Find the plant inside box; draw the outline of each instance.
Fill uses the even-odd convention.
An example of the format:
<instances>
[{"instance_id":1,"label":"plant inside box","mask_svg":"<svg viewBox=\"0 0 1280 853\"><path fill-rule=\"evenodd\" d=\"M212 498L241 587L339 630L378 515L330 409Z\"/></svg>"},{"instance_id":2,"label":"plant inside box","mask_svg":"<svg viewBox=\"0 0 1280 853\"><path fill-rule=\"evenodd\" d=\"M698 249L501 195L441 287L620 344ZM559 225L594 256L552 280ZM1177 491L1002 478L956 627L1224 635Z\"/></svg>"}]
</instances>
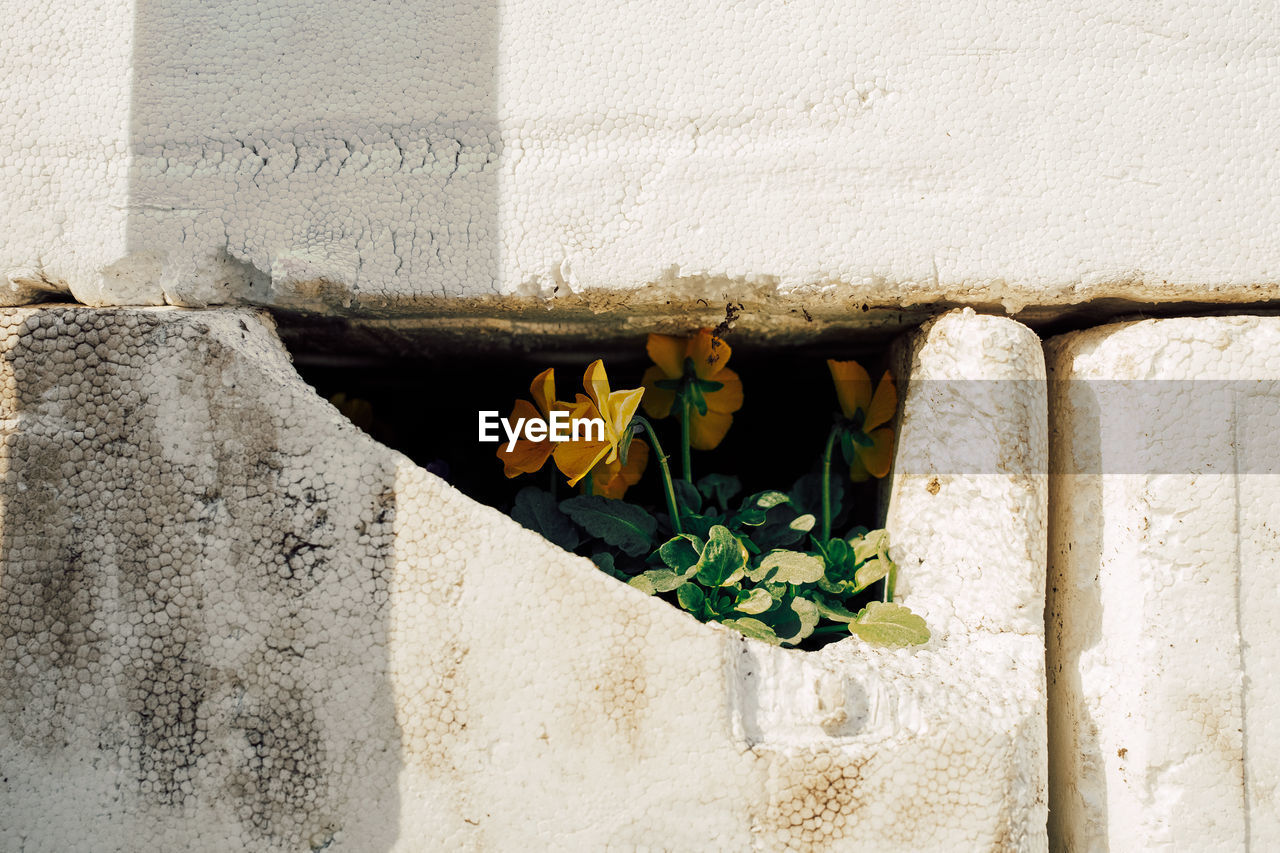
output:
<instances>
[{"instance_id":1,"label":"plant inside box","mask_svg":"<svg viewBox=\"0 0 1280 853\"><path fill-rule=\"evenodd\" d=\"M612 391L602 360L586 367L582 390L571 402L559 399L553 369L542 371L529 387L533 401L518 400L507 423L508 440L497 452L508 478L538 472L550 461L581 493L558 500L553 476L551 491L529 486L517 494L512 514L517 521L562 547L590 557L601 570L649 594L660 596L703 621L719 621L746 635L775 644L810 648L852 634L872 642L895 645L922 644L930 637L923 619L893 599L897 568L888 555L888 531L853 525L834 535L846 513L844 482L885 477L891 467L896 390L887 371L877 385L857 362L828 360L840 408L823 449L819 471L803 475L786 490L763 490L746 495L737 475L716 473L694 479L692 451L714 449L724 437L743 401L743 381L728 366L731 348L705 328L686 338L650 334L646 348L653 364L645 373L642 388ZM653 460L661 481L664 505L649 507L624 501L625 493L639 481ZM680 478L675 478L653 421L673 418L679 425ZM838 453L849 474L831 470Z\"/></svg>"}]
</instances>

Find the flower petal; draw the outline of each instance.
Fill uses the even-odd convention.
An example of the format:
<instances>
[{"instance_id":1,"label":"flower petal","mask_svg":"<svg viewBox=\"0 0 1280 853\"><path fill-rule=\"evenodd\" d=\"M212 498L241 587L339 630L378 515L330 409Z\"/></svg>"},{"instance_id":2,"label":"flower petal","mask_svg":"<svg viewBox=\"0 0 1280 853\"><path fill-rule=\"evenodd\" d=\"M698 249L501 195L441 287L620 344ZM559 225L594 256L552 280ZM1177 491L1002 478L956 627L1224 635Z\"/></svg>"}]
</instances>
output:
<instances>
[{"instance_id":1,"label":"flower petal","mask_svg":"<svg viewBox=\"0 0 1280 853\"><path fill-rule=\"evenodd\" d=\"M679 378L683 373L683 361L686 356L687 338L655 334L650 334L647 341L646 350L649 356L665 375L661 378Z\"/></svg>"},{"instance_id":2,"label":"flower petal","mask_svg":"<svg viewBox=\"0 0 1280 853\"><path fill-rule=\"evenodd\" d=\"M610 418L617 437L621 438L622 434L627 428L640 404L645 391L641 389L615 391L610 394L608 404L610 412Z\"/></svg>"},{"instance_id":3,"label":"flower petal","mask_svg":"<svg viewBox=\"0 0 1280 853\"><path fill-rule=\"evenodd\" d=\"M863 482L870 479L870 475L860 457L856 453L853 460L850 464L850 480L854 482Z\"/></svg>"},{"instance_id":4,"label":"flower petal","mask_svg":"<svg viewBox=\"0 0 1280 853\"><path fill-rule=\"evenodd\" d=\"M836 389L837 396L842 412L846 418L853 418L857 409L862 409L864 413L868 410L872 396L871 379L863 367L855 361L839 361L828 359L827 363Z\"/></svg>"},{"instance_id":5,"label":"flower petal","mask_svg":"<svg viewBox=\"0 0 1280 853\"><path fill-rule=\"evenodd\" d=\"M607 402L610 395L610 389L607 374L602 360L598 359L586 367L583 378L583 386L598 410L607 420L609 416Z\"/></svg>"},{"instance_id":6,"label":"flower petal","mask_svg":"<svg viewBox=\"0 0 1280 853\"><path fill-rule=\"evenodd\" d=\"M616 458L616 439L610 442L606 423L606 435L603 441L582 439L556 443L554 449L553 458L558 468L568 479L570 486L575 485L601 460L609 456ZM578 394L576 403L570 411L570 421L602 417L592 401L584 395Z\"/></svg>"},{"instance_id":7,"label":"flower petal","mask_svg":"<svg viewBox=\"0 0 1280 853\"><path fill-rule=\"evenodd\" d=\"M875 391L874 396L870 403L865 422L863 426L864 430L870 431L888 422L894 415L897 405L897 399L896 388L890 371L885 371Z\"/></svg>"},{"instance_id":8,"label":"flower petal","mask_svg":"<svg viewBox=\"0 0 1280 853\"><path fill-rule=\"evenodd\" d=\"M636 484L640 479L648 463L650 452L648 445L640 440L633 440L628 453L628 462L624 467L619 461L597 464L592 470L591 475L593 490L595 494L614 499L622 499L627 489Z\"/></svg>"},{"instance_id":9,"label":"flower petal","mask_svg":"<svg viewBox=\"0 0 1280 853\"><path fill-rule=\"evenodd\" d=\"M508 452L508 443L502 440L497 451L497 456L503 463L505 476L513 478L523 473L532 473L541 469L557 446L549 440L535 441L525 438L519 438ZM519 419L540 418L539 413L532 404L525 400L517 400L509 421L513 424Z\"/></svg>"},{"instance_id":10,"label":"flower petal","mask_svg":"<svg viewBox=\"0 0 1280 853\"><path fill-rule=\"evenodd\" d=\"M647 467L650 456L650 448L647 443L639 439L634 438L628 451L628 460L626 465L622 467L620 475L628 487L632 486L638 483Z\"/></svg>"},{"instance_id":11,"label":"flower petal","mask_svg":"<svg viewBox=\"0 0 1280 853\"><path fill-rule=\"evenodd\" d=\"M716 379L718 373L726 367L731 354L731 349L728 344L713 335L711 330L703 328L699 330L688 343L687 355L693 359L696 374L699 379Z\"/></svg>"},{"instance_id":12,"label":"flower petal","mask_svg":"<svg viewBox=\"0 0 1280 853\"><path fill-rule=\"evenodd\" d=\"M655 419L659 419L667 417L676 398L675 392L670 390L657 387L656 382L669 378L660 366L656 365L647 369L644 375L642 384L644 392L642 402L644 410L649 416Z\"/></svg>"},{"instance_id":13,"label":"flower petal","mask_svg":"<svg viewBox=\"0 0 1280 853\"><path fill-rule=\"evenodd\" d=\"M540 470L552 455L555 445L548 441L537 442L519 438L508 453L506 443L498 450L498 455L503 461L505 477L513 478L523 473L534 473Z\"/></svg>"},{"instance_id":14,"label":"flower petal","mask_svg":"<svg viewBox=\"0 0 1280 853\"><path fill-rule=\"evenodd\" d=\"M690 420L690 443L693 448L701 450L712 450L720 444L731 425L733 420L733 415L709 410L706 415L700 415L694 411Z\"/></svg>"},{"instance_id":15,"label":"flower petal","mask_svg":"<svg viewBox=\"0 0 1280 853\"><path fill-rule=\"evenodd\" d=\"M709 411L727 414L731 414L739 410L743 403L743 392L742 383L738 375L733 371L726 368L720 371L715 377L713 381L722 383L724 387L717 391L703 392Z\"/></svg>"},{"instance_id":16,"label":"flower petal","mask_svg":"<svg viewBox=\"0 0 1280 853\"><path fill-rule=\"evenodd\" d=\"M550 368L537 375L530 386L530 391L535 403L544 416L549 416L553 408L556 404L554 368Z\"/></svg>"},{"instance_id":17,"label":"flower petal","mask_svg":"<svg viewBox=\"0 0 1280 853\"><path fill-rule=\"evenodd\" d=\"M872 441L872 447L857 446L857 455L870 475L877 478L883 478L888 474L892 464L893 456L893 430L889 428L880 428L867 433Z\"/></svg>"},{"instance_id":18,"label":"flower petal","mask_svg":"<svg viewBox=\"0 0 1280 853\"><path fill-rule=\"evenodd\" d=\"M573 441L556 444L553 456L557 468L567 477L570 486L576 485L599 462L604 459L611 449L610 442Z\"/></svg>"}]
</instances>

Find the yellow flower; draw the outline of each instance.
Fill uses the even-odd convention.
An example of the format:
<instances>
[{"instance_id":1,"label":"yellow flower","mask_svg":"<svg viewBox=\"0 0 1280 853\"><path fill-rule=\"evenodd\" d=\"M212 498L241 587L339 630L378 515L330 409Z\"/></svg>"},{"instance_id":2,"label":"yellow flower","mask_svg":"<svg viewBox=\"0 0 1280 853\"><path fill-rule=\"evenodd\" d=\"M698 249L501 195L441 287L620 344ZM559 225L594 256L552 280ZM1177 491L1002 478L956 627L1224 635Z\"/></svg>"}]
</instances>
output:
<instances>
[{"instance_id":1,"label":"yellow flower","mask_svg":"<svg viewBox=\"0 0 1280 853\"><path fill-rule=\"evenodd\" d=\"M504 473L509 479L524 473L533 473L541 469L556 447L549 439L538 441L519 437L509 452L506 443L500 443L497 454L504 464ZM536 376L530 387L530 392L537 404L537 408L524 399L517 400L509 420L513 425L521 419L549 418L553 410L569 409L567 404L555 400L554 368L549 368Z\"/></svg>"},{"instance_id":2,"label":"yellow flower","mask_svg":"<svg viewBox=\"0 0 1280 853\"><path fill-rule=\"evenodd\" d=\"M871 379L865 370L855 361L837 361L829 359L827 363L836 387L837 398L844 416L848 420L847 440L843 445L846 460L850 465L850 476L853 481L864 481L871 477L882 478L888 474L892 463L893 443L893 429L885 425L894 415L897 405L896 391L890 371L886 371L873 393Z\"/></svg>"},{"instance_id":3,"label":"yellow flower","mask_svg":"<svg viewBox=\"0 0 1280 853\"><path fill-rule=\"evenodd\" d=\"M574 441L561 442L556 446L553 454L557 467L569 480L569 485L575 485L600 462L613 463L618 459L619 447L644 394L643 389L611 391L602 360L597 360L587 367L582 380L587 396L579 394L571 410L570 420L600 418L604 424L604 440L588 439L584 437Z\"/></svg>"},{"instance_id":4,"label":"yellow flower","mask_svg":"<svg viewBox=\"0 0 1280 853\"><path fill-rule=\"evenodd\" d=\"M623 498L628 488L638 483L647 465L650 454L650 447L643 440L635 439L630 444L626 466L622 464L620 457L612 462L601 462L592 469L590 476L593 494L615 499Z\"/></svg>"},{"instance_id":5,"label":"yellow flower","mask_svg":"<svg viewBox=\"0 0 1280 853\"><path fill-rule=\"evenodd\" d=\"M709 329L700 329L694 336L686 338L654 334L648 336L647 351L654 364L643 376L644 396L643 405L647 414L656 419L669 416L680 386L687 381L696 401L700 397L705 405L705 412L696 403L690 407L690 445L696 449L711 450L720 444L733 421L732 415L741 408L743 401L742 383L737 374L726 367L731 351L729 345L713 335ZM691 361L692 377L686 377L686 363Z\"/></svg>"}]
</instances>

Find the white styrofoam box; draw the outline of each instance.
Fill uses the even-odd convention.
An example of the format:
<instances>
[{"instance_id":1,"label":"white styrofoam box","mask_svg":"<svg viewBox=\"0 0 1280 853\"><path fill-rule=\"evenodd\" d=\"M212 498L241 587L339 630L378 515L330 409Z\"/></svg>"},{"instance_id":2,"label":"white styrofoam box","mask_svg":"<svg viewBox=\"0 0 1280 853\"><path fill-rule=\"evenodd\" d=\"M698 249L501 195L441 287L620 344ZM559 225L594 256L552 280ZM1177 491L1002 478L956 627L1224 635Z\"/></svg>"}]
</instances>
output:
<instances>
[{"instance_id":1,"label":"white styrofoam box","mask_svg":"<svg viewBox=\"0 0 1280 853\"><path fill-rule=\"evenodd\" d=\"M1265 129L1280 121L1273 43L1280 25L1264 8L1237 0L1123 9L1103 0L1071 4L1001 0L978 12L961 0L918 6L832 0L664 0L634 5L594 0L367 4L241 0L211 4L187 0L112 5L77 0L69 4L13 4L0 57L3 271L15 280L62 287L89 304L257 302L372 314L422 309L450 296L602 303L640 293L654 304L787 293L830 303L1068 305L1099 297L1252 301L1276 297L1280 161Z\"/></svg>"},{"instance_id":2,"label":"white styrofoam box","mask_svg":"<svg viewBox=\"0 0 1280 853\"><path fill-rule=\"evenodd\" d=\"M0 848L29 851L597 849L776 850L1045 850L1046 780L1042 602L1047 444L1042 352L1034 334L1012 321L955 311L924 328L902 353L907 375L889 517L905 602L928 618L935 636L925 648L887 650L851 638L816 652L785 651L696 620L599 572L360 433L296 376L266 317L246 310L9 308L0 317L0 506L0 767ZM969 471L939 447L988 461Z\"/></svg>"},{"instance_id":3,"label":"white styrofoam box","mask_svg":"<svg viewBox=\"0 0 1280 853\"><path fill-rule=\"evenodd\" d=\"M0 253L0 305L20 304L41 298L47 291L65 291L73 281L79 289L108 278L113 282L103 287L126 301L152 301L129 284L138 265L125 239L129 216L130 115L134 10L132 3L86 2L55 7L17 3L4 3L4 33L0 38L0 213L4 236ZM158 274L158 263L149 272Z\"/></svg>"},{"instance_id":4,"label":"white styrofoam box","mask_svg":"<svg viewBox=\"0 0 1280 853\"><path fill-rule=\"evenodd\" d=\"M1052 427L1050 588L1048 600L1051 772L1051 835L1058 850L1095 851L1275 849L1280 843L1280 742L1269 717L1280 698L1275 625L1278 612L1280 460L1274 441L1280 427L1280 317L1238 316L1144 321L1111 325L1054 338L1048 346Z\"/></svg>"}]
</instances>

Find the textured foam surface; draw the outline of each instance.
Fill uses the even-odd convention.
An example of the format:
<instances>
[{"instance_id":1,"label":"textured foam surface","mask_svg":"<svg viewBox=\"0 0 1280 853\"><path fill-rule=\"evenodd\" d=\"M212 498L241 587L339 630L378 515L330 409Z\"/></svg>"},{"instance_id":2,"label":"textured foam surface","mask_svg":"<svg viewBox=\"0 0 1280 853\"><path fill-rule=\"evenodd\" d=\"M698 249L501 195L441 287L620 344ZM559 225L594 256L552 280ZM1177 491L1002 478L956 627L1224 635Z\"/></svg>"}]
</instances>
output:
<instances>
[{"instance_id":1,"label":"textured foam surface","mask_svg":"<svg viewBox=\"0 0 1280 853\"><path fill-rule=\"evenodd\" d=\"M469 850L650 848L735 851L855 849L910 850L1045 850L1045 713L1041 605L1045 526L1046 407L1041 382L987 385L996 392L951 396L927 379L1042 378L1039 341L1012 321L955 313L938 320L902 352L911 369L889 520L910 604L930 619L935 638L923 649L880 650L852 638L815 653L780 650L706 624L614 580L362 435L297 378L266 317L245 310L10 308L0 315L0 537L0 848L28 850ZM990 472L960 475L933 455L941 444L981 452L1019 447Z\"/></svg>"},{"instance_id":2,"label":"textured foam surface","mask_svg":"<svg viewBox=\"0 0 1280 853\"><path fill-rule=\"evenodd\" d=\"M1277 298L1280 159L1266 129L1280 123L1275 16L1255 4L1203 1L1129 9L1101 0L1072 4L1002 0L979 11L961 0L919 6L830 0L661 0L634 6L596 0L365 4L247 0L210 4L181 0L125 5L80 0L67 4L17 4L10 12L0 59L3 270L27 297L33 287L60 286L90 304L269 302L373 313L413 309L437 297L501 297L528 302L641 290L654 303L784 293L885 305L939 301L1071 305L1096 297L1256 301Z\"/></svg>"},{"instance_id":3,"label":"textured foam surface","mask_svg":"<svg viewBox=\"0 0 1280 853\"><path fill-rule=\"evenodd\" d=\"M1049 618L1052 781L1051 832L1063 851L1262 850L1280 847L1280 746L1271 717L1280 698L1276 639L1280 488L1280 317L1223 317L1149 321L1113 325L1054 338L1049 347L1053 451Z\"/></svg>"}]
</instances>

